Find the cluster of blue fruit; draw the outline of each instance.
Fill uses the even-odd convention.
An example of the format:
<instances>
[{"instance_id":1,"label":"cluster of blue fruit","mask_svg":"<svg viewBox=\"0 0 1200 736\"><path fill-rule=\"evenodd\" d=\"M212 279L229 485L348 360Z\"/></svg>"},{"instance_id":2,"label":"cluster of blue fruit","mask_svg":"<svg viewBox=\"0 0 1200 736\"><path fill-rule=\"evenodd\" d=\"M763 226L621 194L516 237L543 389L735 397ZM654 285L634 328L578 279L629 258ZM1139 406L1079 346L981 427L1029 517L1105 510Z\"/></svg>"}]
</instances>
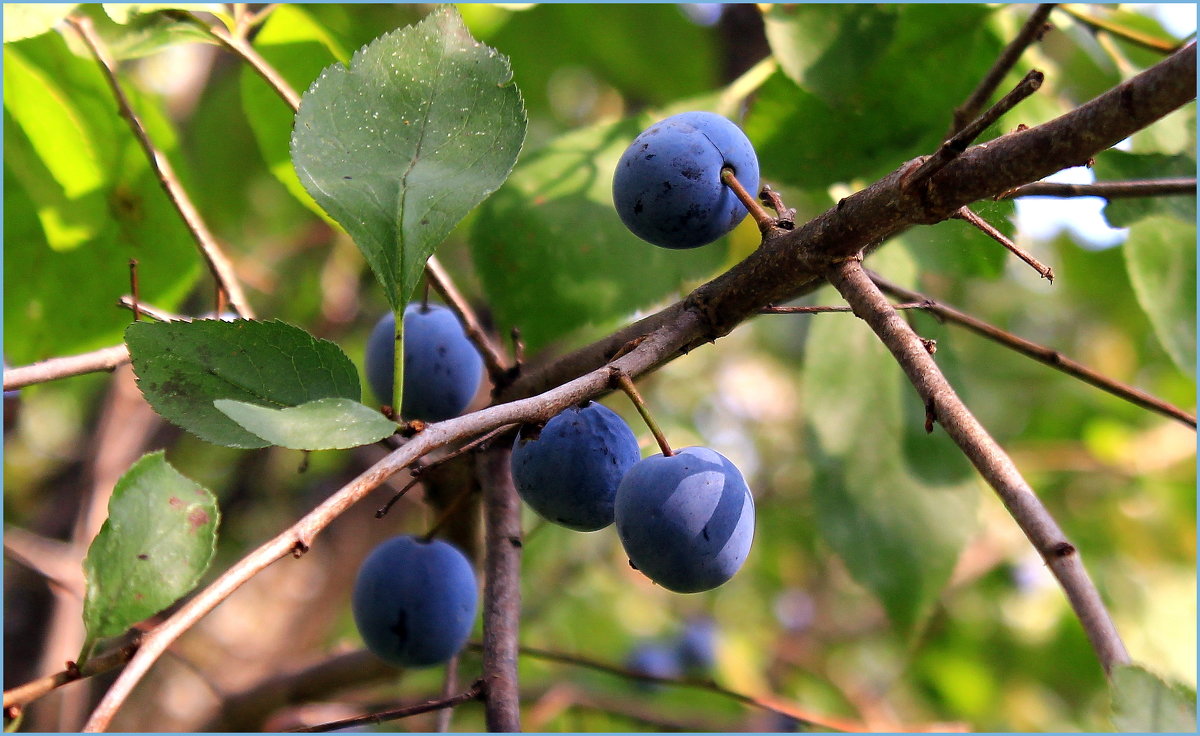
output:
<instances>
[{"instance_id":1,"label":"cluster of blue fruit","mask_svg":"<svg viewBox=\"0 0 1200 736\"><path fill-rule=\"evenodd\" d=\"M731 579L747 557L754 533L754 502L741 473L727 458L705 446L642 459L633 431L616 413L597 403L587 402L564 410L540 428L525 427L517 434L512 455L512 474L521 499L546 520L577 531L595 531L614 523L631 565L662 587L681 593L707 591ZM670 117L640 134L622 156L614 180L614 202L621 220L638 236L654 244L675 249L698 247L725 235L747 215L747 209L721 180L721 170L730 169L747 191L757 192L759 173L753 146L733 123L712 113L694 112ZM470 561L452 544L401 535L378 545L361 566L352 596L353 617L368 648L387 661L403 667L419 667L446 661L462 648L473 625L477 604L477 584ZM439 305L413 303L404 311L404 390L399 416L433 422L460 415L476 394L483 374L483 362L452 311ZM369 337L365 362L368 381L380 401L392 403L395 359L394 317L390 312L378 323Z\"/></svg>"},{"instance_id":2,"label":"cluster of blue fruit","mask_svg":"<svg viewBox=\"0 0 1200 736\"><path fill-rule=\"evenodd\" d=\"M701 677L709 676L716 663L717 633L715 622L708 618L693 618L679 635L665 641L641 641L631 650L626 660L626 667L635 673L662 678L677 678L682 676Z\"/></svg>"}]
</instances>

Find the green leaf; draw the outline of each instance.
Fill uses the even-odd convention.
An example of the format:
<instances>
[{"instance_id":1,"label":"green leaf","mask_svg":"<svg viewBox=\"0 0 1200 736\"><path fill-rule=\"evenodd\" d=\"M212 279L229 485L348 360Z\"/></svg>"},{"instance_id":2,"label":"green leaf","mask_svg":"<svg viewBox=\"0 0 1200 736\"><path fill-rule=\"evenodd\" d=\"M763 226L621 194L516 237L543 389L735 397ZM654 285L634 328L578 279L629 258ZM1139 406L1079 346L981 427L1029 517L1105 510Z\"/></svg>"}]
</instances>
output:
<instances>
[{"instance_id":1,"label":"green leaf","mask_svg":"<svg viewBox=\"0 0 1200 736\"><path fill-rule=\"evenodd\" d=\"M1193 375L1196 367L1196 228L1194 224L1181 222L1173 217L1155 215L1141 220L1133 225L1124 246L1126 265L1138 302L1149 318L1158 339L1177 366L1187 375Z\"/></svg>"},{"instance_id":2,"label":"green leaf","mask_svg":"<svg viewBox=\"0 0 1200 736\"><path fill-rule=\"evenodd\" d=\"M10 276L4 288L5 352L12 363L24 363L64 354L83 352L119 342L130 315L114 306L118 298L129 291L129 259L138 259L141 299L163 309L175 310L203 269L193 240L150 169L144 153L115 111L112 94L93 59L73 56L57 33L5 45L5 224L4 269ZM157 102L129 88L128 95L152 138L185 180L190 170L178 155L174 132ZM10 278L17 273L36 277Z\"/></svg>"},{"instance_id":3,"label":"green leaf","mask_svg":"<svg viewBox=\"0 0 1200 736\"><path fill-rule=\"evenodd\" d=\"M634 311L686 290L692 281L711 274L722 264L728 250L719 244L680 252L654 247L631 234L618 217L612 204L612 179L618 159L628 144L655 119L645 115L613 123L603 124L568 133L541 148L527 153L504 186L481 206L470 233L473 260L481 278L486 296L504 330L516 326L530 351L580 327L626 317Z\"/></svg>"},{"instance_id":4,"label":"green leaf","mask_svg":"<svg viewBox=\"0 0 1200 736\"><path fill-rule=\"evenodd\" d=\"M272 444L299 450L344 449L372 443L391 435L397 430L397 424L373 409L351 399L329 398L308 402L298 406L278 409L227 399L219 399L214 402L217 409L246 429Z\"/></svg>"},{"instance_id":5,"label":"green leaf","mask_svg":"<svg viewBox=\"0 0 1200 736\"><path fill-rule=\"evenodd\" d=\"M818 525L827 543L844 560L852 576L879 599L897 629L910 637L918 631L950 576L959 554L974 529L978 494L974 483L964 481L960 472L930 472L939 457L951 459L958 450L939 427L921 443L904 439L914 423L923 423L921 401L890 354L864 322L842 315L822 315L811 322L803 381L806 388L805 408L812 430L813 492ZM903 272L912 273L912 265L904 262L902 251L887 249L871 257L871 265L893 281L906 282ZM839 303L840 297L825 289L818 303ZM919 463L907 459L917 452L926 453ZM961 468L960 458L948 461Z\"/></svg>"},{"instance_id":6,"label":"green leaf","mask_svg":"<svg viewBox=\"0 0 1200 736\"><path fill-rule=\"evenodd\" d=\"M160 451L143 456L118 480L109 502L108 517L90 547L83 566L87 582L83 616L90 642L120 634L132 625L166 608L194 587L214 556L219 513L216 500L209 491L176 471Z\"/></svg>"},{"instance_id":7,"label":"green leaf","mask_svg":"<svg viewBox=\"0 0 1200 736\"><path fill-rule=\"evenodd\" d=\"M873 179L917 155L933 152L950 123L952 112L967 96L990 67L1002 47L999 38L987 20L994 9L978 5L914 5L866 11L860 6L823 6L818 9L777 5L768 14L773 51L800 81L781 70L765 83L753 100L745 124L747 135L755 142L764 178L806 188L823 187L833 183ZM802 48L802 40L813 34L827 37L813 54ZM809 14L820 17L822 30L810 32L804 25ZM849 73L841 67L859 70L858 63L849 61L865 53L869 56L861 73ZM873 43L865 48L855 33L868 32Z\"/></svg>"},{"instance_id":8,"label":"green leaf","mask_svg":"<svg viewBox=\"0 0 1200 736\"><path fill-rule=\"evenodd\" d=\"M1196 173L1196 161L1194 156L1157 154L1137 154L1111 149L1097 156L1093 169L1098 182L1180 177L1194 177ZM1194 223L1196 219L1196 198L1194 192L1189 195L1123 198L1109 200L1104 209L1105 217L1113 227L1128 227L1143 218L1155 214L1171 215L1187 223Z\"/></svg>"},{"instance_id":9,"label":"green leaf","mask_svg":"<svg viewBox=\"0 0 1200 736\"><path fill-rule=\"evenodd\" d=\"M1195 692L1183 686L1168 684L1142 667L1134 665L1126 665L1114 668L1111 679L1112 717L1114 727L1121 732L1169 732L1194 733L1197 728Z\"/></svg>"},{"instance_id":10,"label":"green leaf","mask_svg":"<svg viewBox=\"0 0 1200 736\"><path fill-rule=\"evenodd\" d=\"M79 12L91 19L95 31L114 60L139 59L159 52L176 44L197 42L215 44L216 40L205 30L190 20L159 11L166 10L187 10L213 13L221 17L227 27L232 25L232 18L215 4L106 4L102 5L85 4ZM71 35L67 41L76 54L88 60L93 60L91 49L79 38Z\"/></svg>"},{"instance_id":11,"label":"green leaf","mask_svg":"<svg viewBox=\"0 0 1200 736\"><path fill-rule=\"evenodd\" d=\"M214 406L215 400L226 399L282 408L297 406L319 399L334 398L360 400L361 392L356 367L336 344L315 338L300 328L281 322L199 320L167 323L136 322L125 332L139 386L150 405L162 416L205 440L230 447L253 448L268 446L270 442L250 432Z\"/></svg>"},{"instance_id":12,"label":"green leaf","mask_svg":"<svg viewBox=\"0 0 1200 736\"><path fill-rule=\"evenodd\" d=\"M326 69L304 95L292 136L292 159L302 183L318 203L349 232L375 272L394 311L401 311L422 275L425 262L448 233L475 206L504 182L513 166L525 135L525 112L505 58L471 38L454 10L440 9L416 25L386 34L357 52L348 67L336 64Z\"/></svg>"},{"instance_id":13,"label":"green leaf","mask_svg":"<svg viewBox=\"0 0 1200 736\"><path fill-rule=\"evenodd\" d=\"M74 9L75 3L52 4L48 3L4 3L3 8L3 39L5 43L39 35L51 29Z\"/></svg>"}]
</instances>

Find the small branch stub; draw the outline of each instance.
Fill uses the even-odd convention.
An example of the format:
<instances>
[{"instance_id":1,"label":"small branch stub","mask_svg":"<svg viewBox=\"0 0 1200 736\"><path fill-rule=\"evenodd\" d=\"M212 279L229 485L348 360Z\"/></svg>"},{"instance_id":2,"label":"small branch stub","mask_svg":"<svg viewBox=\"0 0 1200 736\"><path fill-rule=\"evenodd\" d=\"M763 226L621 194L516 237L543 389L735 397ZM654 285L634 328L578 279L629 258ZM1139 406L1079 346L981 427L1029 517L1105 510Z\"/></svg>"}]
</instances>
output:
<instances>
[{"instance_id":1,"label":"small branch stub","mask_svg":"<svg viewBox=\"0 0 1200 736\"><path fill-rule=\"evenodd\" d=\"M1052 284L1054 277L1053 270L1039 261L1030 254L1018 246L1011 240L985 220L967 207L963 207L953 216L967 222L998 242L1015 255L1030 266Z\"/></svg>"},{"instance_id":2,"label":"small branch stub","mask_svg":"<svg viewBox=\"0 0 1200 736\"><path fill-rule=\"evenodd\" d=\"M766 233L773 227L777 225L777 220L769 215L763 207L742 185L737 179L732 169L727 167L721 170L720 175L722 182L730 188L747 209L762 233Z\"/></svg>"}]
</instances>

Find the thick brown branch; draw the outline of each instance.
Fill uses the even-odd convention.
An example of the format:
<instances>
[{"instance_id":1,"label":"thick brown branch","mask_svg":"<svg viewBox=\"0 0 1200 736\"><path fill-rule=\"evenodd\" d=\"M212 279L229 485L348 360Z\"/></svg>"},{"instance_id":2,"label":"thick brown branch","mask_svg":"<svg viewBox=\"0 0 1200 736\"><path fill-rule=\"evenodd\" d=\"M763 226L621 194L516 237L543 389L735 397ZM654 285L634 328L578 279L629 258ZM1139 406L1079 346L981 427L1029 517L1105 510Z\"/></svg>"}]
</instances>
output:
<instances>
[{"instance_id":1,"label":"thick brown branch","mask_svg":"<svg viewBox=\"0 0 1200 736\"><path fill-rule=\"evenodd\" d=\"M928 310L942 318L965 327L980 335L1128 401L1172 419L1182 422L1195 429L1197 425L1196 417L1179 408L1140 390L1105 376L1063 355L1058 351L1012 334L917 292L899 286L871 272L871 279L885 292L897 298L922 301Z\"/></svg>"},{"instance_id":2,"label":"thick brown branch","mask_svg":"<svg viewBox=\"0 0 1200 736\"><path fill-rule=\"evenodd\" d=\"M733 268L695 290L689 297L583 348L577 350L536 371L527 371L502 393L499 401L536 394L600 366L629 341L663 327L679 325L694 310L703 315L703 322L693 327L687 347L695 347L725 334L766 305L785 302L811 292L823 282L820 275L830 262L872 249L914 225L936 223L952 215L958 208L1043 178L1061 169L1078 165L1195 98L1196 78L1196 47L1192 43L1179 52L1080 107L1046 123L968 149L928 183L927 202L899 191L900 175L915 164L911 161L868 187L840 201L838 205L788 233L767 237L761 247Z\"/></svg>"},{"instance_id":3,"label":"thick brown branch","mask_svg":"<svg viewBox=\"0 0 1200 736\"><path fill-rule=\"evenodd\" d=\"M1050 182L1036 182L1018 187L1002 194L998 199L1037 196L1064 197L1081 197L1094 196L1108 199L1150 197L1182 195L1196 196L1196 178L1192 178L1166 178L1162 179L1097 182L1090 184L1077 184Z\"/></svg>"},{"instance_id":4,"label":"thick brown branch","mask_svg":"<svg viewBox=\"0 0 1200 736\"><path fill-rule=\"evenodd\" d=\"M520 732L519 680L517 670L520 603L520 569L521 545L520 503L509 468L511 449L506 445L492 448L479 457L479 470L485 494L486 528L485 578L483 608L483 672L486 724L490 732Z\"/></svg>"},{"instance_id":5,"label":"thick brown branch","mask_svg":"<svg viewBox=\"0 0 1200 736\"><path fill-rule=\"evenodd\" d=\"M908 323L890 305L856 259L848 259L832 266L828 272L828 279L854 309L855 314L867 322L891 352L937 420L993 489L1061 584L1106 673L1115 666L1128 663L1130 658L1096 588L1088 576L1077 551L1067 540L1055 521L1007 455L961 401Z\"/></svg>"}]
</instances>

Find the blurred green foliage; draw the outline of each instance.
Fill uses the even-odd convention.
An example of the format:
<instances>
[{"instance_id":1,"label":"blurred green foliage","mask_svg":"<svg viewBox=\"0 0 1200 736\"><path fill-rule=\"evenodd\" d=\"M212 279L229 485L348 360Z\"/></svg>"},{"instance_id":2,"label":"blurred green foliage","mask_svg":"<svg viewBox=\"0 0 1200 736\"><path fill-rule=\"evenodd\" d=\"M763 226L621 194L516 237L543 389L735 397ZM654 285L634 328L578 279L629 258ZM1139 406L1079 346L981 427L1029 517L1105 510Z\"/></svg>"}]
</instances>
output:
<instances>
[{"instance_id":1,"label":"blurred green foliage","mask_svg":"<svg viewBox=\"0 0 1200 736\"><path fill-rule=\"evenodd\" d=\"M733 692L773 695L817 716L876 729L1109 730L1110 688L1062 593L996 499L936 433L925 436L920 402L859 321L846 314L761 316L638 383L673 445L710 444L740 466L755 493L759 526L747 566L724 587L683 597L652 586L627 564L613 529L579 535L524 515L522 644L620 666L637 641L670 638L695 614L714 617L720 636L714 681ZM436 254L487 321L527 331L533 363L672 301L755 246L753 226L700 253L659 251L624 234L604 195L613 158L646 122L682 105L727 106L758 148L766 181L806 218L937 144L959 105L1022 23L1028 6L772 6L764 19L755 5L727 6L716 25L697 23L677 5L463 5L471 33L509 58L529 116L529 136L509 182L449 235ZM130 315L113 304L128 288L128 258L138 258L144 302L195 316L214 310L212 283L84 50L51 31L5 45L5 352L10 365L115 344ZM1169 680L1195 687L1195 432L955 327L916 314L912 323L938 342L937 358L974 413L1009 452L1082 555L1136 661ZM169 52L126 60L120 71L136 107L230 255L259 316L282 319L339 344L360 368L365 337L388 303L358 251L301 193L287 158L292 112L244 63L215 45L191 43L175 23L132 16L104 28L115 44L127 22L131 49L151 29ZM1011 203L982 205L979 211L1056 270L1053 287L958 220L909 231L867 261L886 276L1194 411L1194 200L1109 207L1115 224L1132 226L1126 244L1102 251L1066 236L1034 242L1011 224ZM373 514L395 489L383 488L338 520L300 562L277 562L180 641L178 651L228 692L360 645L349 618L347 581L372 542L402 531L423 532L437 515L414 492L380 521ZM64 540L89 496L113 381L95 374L23 389L5 437L4 510L8 526ZM163 449L177 470L215 493L223 526L209 578L285 527L382 456L380 448L312 453L230 450L159 425L137 450ZM699 688L649 689L606 672L524 656L520 665L526 730L783 730L789 723ZM1009 85L1035 65L1048 75L1038 94L1002 119L987 135L1043 122L1127 78L1159 57L1056 11L1053 28L1008 76ZM431 6L278 6L257 32L256 46L300 93L326 65L432 10ZM122 714L121 730L195 730L217 702L185 667L164 661ZM1133 138L1134 151L1097 156L1099 178L1195 172L1194 112L1181 111ZM46 583L6 558L6 688L45 672L18 658L17 635L43 647ZM343 709L314 712L315 721L436 695L443 679L435 667L324 694ZM763 81L728 87L770 43L779 64ZM648 455L654 441L625 399L604 400L630 422ZM455 730L483 730L483 709L474 703L455 710ZM1157 22L1123 10L1112 18L1165 38ZM463 685L479 673L479 653L468 650L458 668ZM432 728L425 717L380 726L382 730ZM158 699L188 691L169 714ZM825 289L805 303L837 300Z\"/></svg>"}]
</instances>

